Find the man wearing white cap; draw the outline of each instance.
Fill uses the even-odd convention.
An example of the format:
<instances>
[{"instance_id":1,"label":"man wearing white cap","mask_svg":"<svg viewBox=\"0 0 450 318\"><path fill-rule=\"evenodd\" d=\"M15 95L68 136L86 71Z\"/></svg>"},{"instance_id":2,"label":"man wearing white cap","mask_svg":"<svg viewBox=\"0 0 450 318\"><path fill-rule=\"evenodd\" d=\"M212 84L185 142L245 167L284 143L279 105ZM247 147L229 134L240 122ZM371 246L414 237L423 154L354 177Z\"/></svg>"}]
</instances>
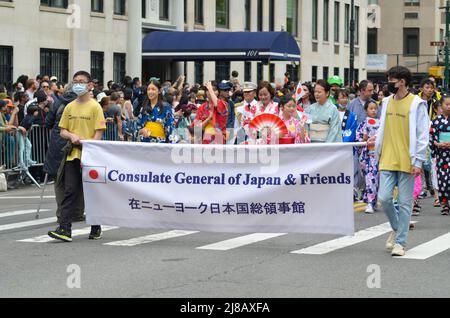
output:
<instances>
[{"instance_id":1,"label":"man wearing white cap","mask_svg":"<svg viewBox=\"0 0 450 318\"><path fill-rule=\"evenodd\" d=\"M252 109L256 111L257 100L255 99L256 95L257 85L253 83L249 82L244 82L242 86L242 90L244 94L244 99L242 102L235 105L235 115L236 119L235 124L235 139L237 136L237 143L239 144L245 141L245 137L247 133L249 124L254 117L254 113L252 113Z\"/></svg>"}]
</instances>

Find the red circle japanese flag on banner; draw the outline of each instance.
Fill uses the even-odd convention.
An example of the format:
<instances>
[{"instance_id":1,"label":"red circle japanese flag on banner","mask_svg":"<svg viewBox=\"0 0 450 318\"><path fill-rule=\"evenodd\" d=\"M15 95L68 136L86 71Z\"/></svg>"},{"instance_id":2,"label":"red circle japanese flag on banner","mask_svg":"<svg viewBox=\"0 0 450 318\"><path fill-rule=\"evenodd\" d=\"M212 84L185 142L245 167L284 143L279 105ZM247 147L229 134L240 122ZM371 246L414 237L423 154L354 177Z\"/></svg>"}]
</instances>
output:
<instances>
[{"instance_id":1,"label":"red circle japanese flag on banner","mask_svg":"<svg viewBox=\"0 0 450 318\"><path fill-rule=\"evenodd\" d=\"M82 174L83 176L83 182L92 183L106 183L106 167L99 167L83 166Z\"/></svg>"}]
</instances>

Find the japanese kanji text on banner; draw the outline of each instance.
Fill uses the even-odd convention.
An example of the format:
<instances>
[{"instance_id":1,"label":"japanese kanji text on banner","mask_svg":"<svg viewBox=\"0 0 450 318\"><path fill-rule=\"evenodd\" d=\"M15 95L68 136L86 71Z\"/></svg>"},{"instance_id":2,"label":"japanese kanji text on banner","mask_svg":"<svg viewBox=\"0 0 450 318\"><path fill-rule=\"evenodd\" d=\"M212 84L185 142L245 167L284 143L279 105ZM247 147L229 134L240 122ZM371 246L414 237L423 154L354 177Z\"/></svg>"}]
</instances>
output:
<instances>
[{"instance_id":1,"label":"japanese kanji text on banner","mask_svg":"<svg viewBox=\"0 0 450 318\"><path fill-rule=\"evenodd\" d=\"M83 183L88 224L110 225L133 228L177 229L216 232L252 233L257 232L286 233L313 233L354 235L353 188L353 162L352 147L344 144L327 144L271 146L175 145L161 145L155 144L87 141L83 143Z\"/></svg>"}]
</instances>

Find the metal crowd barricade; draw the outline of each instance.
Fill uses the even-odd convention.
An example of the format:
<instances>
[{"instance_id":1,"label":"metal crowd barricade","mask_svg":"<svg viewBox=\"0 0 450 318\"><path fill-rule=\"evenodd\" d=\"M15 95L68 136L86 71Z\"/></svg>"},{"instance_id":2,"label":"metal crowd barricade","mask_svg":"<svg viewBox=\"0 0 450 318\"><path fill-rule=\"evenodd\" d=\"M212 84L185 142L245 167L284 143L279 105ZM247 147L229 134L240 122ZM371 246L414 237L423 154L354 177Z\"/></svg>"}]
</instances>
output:
<instances>
[{"instance_id":1,"label":"metal crowd barricade","mask_svg":"<svg viewBox=\"0 0 450 318\"><path fill-rule=\"evenodd\" d=\"M16 139L16 132L11 133L3 133L0 142L0 167L3 167L2 172L11 172L18 169L19 163L19 155L18 143Z\"/></svg>"},{"instance_id":2,"label":"metal crowd barricade","mask_svg":"<svg viewBox=\"0 0 450 318\"><path fill-rule=\"evenodd\" d=\"M43 166L46 158L46 153L48 148L50 135L50 130L45 127L36 125L31 128L29 132L25 135L18 131L12 133L4 134L0 144L0 167L3 167L2 173L11 174L18 174L18 182L23 182L27 176L36 186L40 188L39 184L33 177L29 171L29 167Z\"/></svg>"},{"instance_id":3,"label":"metal crowd barricade","mask_svg":"<svg viewBox=\"0 0 450 318\"><path fill-rule=\"evenodd\" d=\"M50 140L50 136L51 130L44 126L34 125L28 133L28 137L32 145L31 150L31 158L34 163L30 166L43 166L46 159L46 154L49 146Z\"/></svg>"},{"instance_id":4,"label":"metal crowd barricade","mask_svg":"<svg viewBox=\"0 0 450 318\"><path fill-rule=\"evenodd\" d=\"M118 127L116 123L112 122L107 122L106 125L106 129L103 135L103 140L108 141L117 141L119 140L118 131Z\"/></svg>"}]
</instances>

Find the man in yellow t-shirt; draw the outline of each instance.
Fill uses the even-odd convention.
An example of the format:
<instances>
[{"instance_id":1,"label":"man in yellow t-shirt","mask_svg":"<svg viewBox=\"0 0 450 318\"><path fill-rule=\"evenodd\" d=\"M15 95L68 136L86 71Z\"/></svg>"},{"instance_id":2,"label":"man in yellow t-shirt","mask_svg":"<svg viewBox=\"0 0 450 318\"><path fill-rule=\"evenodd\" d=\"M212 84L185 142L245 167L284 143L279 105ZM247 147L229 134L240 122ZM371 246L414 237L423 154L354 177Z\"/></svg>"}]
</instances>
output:
<instances>
[{"instance_id":1,"label":"man in yellow t-shirt","mask_svg":"<svg viewBox=\"0 0 450 318\"><path fill-rule=\"evenodd\" d=\"M393 95L384 99L381 118L381 125L375 137L369 140L368 145L376 144L376 153L379 157L380 183L378 197L381 203L382 207L388 218L393 231L389 236L386 246L393 256L404 256L412 212L414 183L415 177L422 175L422 166L426 159L426 155L429 139L429 121L426 102L419 97L412 94L407 90L413 76L407 68L399 66L388 71L389 90ZM393 198L394 187L398 187L398 198L399 210L394 209Z\"/></svg>"},{"instance_id":2,"label":"man in yellow t-shirt","mask_svg":"<svg viewBox=\"0 0 450 318\"><path fill-rule=\"evenodd\" d=\"M81 70L75 74L73 78L73 91L77 95L77 99L66 106L59 124L61 131L61 137L71 142L73 146L72 151L68 154L64 170L64 179L65 191L64 198L61 204L61 219L60 226L54 231L47 233L51 237L66 242L72 242L71 234L72 220L76 213L76 201L81 191L83 191L82 185L81 164L81 140L101 140L106 126L104 115L101 107L96 101L91 98L89 93L92 89L93 85L90 74ZM92 226L89 239L101 239L101 226Z\"/></svg>"}]
</instances>

